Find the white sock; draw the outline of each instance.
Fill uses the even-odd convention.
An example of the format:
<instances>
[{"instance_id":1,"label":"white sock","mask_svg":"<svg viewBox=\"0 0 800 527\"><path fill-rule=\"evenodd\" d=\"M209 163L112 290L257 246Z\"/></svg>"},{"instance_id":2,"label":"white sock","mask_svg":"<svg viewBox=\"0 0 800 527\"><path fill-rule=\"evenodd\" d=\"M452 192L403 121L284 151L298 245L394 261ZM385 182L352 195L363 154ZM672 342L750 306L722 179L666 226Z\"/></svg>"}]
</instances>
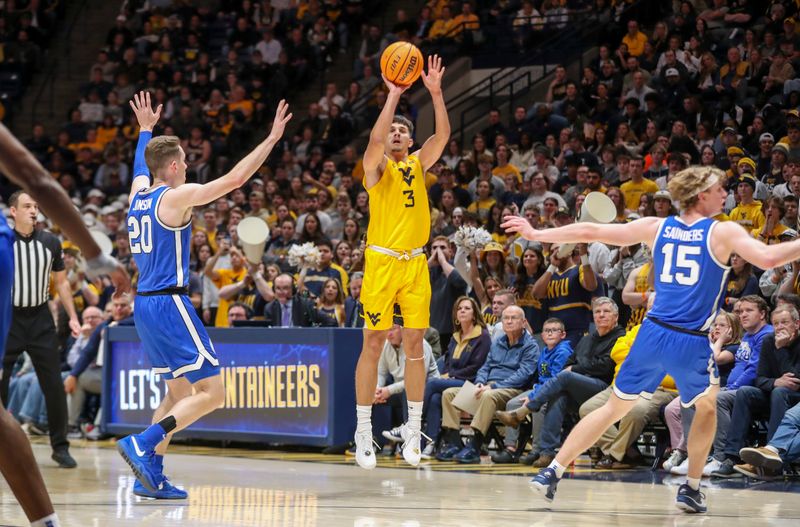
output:
<instances>
[{"instance_id":1,"label":"white sock","mask_svg":"<svg viewBox=\"0 0 800 527\"><path fill-rule=\"evenodd\" d=\"M48 516L32 522L30 527L62 527L57 514L54 513Z\"/></svg>"},{"instance_id":2,"label":"white sock","mask_svg":"<svg viewBox=\"0 0 800 527\"><path fill-rule=\"evenodd\" d=\"M694 490L699 490L700 486L700 478L691 478L687 477L687 484Z\"/></svg>"},{"instance_id":3,"label":"white sock","mask_svg":"<svg viewBox=\"0 0 800 527\"><path fill-rule=\"evenodd\" d=\"M421 401L417 402L409 401L407 402L408 410L408 427L413 430L421 430L421 422L423 407L423 402Z\"/></svg>"},{"instance_id":4,"label":"white sock","mask_svg":"<svg viewBox=\"0 0 800 527\"><path fill-rule=\"evenodd\" d=\"M356 405L357 421L357 432L371 432L372 428L371 423L371 415L372 405Z\"/></svg>"},{"instance_id":5,"label":"white sock","mask_svg":"<svg viewBox=\"0 0 800 527\"><path fill-rule=\"evenodd\" d=\"M780 455L780 454L779 450L775 447L768 444L764 448L778 455Z\"/></svg>"},{"instance_id":6,"label":"white sock","mask_svg":"<svg viewBox=\"0 0 800 527\"><path fill-rule=\"evenodd\" d=\"M566 469L567 468L563 466L554 459L548 467L554 470L556 474L556 476L560 479L563 475Z\"/></svg>"}]
</instances>

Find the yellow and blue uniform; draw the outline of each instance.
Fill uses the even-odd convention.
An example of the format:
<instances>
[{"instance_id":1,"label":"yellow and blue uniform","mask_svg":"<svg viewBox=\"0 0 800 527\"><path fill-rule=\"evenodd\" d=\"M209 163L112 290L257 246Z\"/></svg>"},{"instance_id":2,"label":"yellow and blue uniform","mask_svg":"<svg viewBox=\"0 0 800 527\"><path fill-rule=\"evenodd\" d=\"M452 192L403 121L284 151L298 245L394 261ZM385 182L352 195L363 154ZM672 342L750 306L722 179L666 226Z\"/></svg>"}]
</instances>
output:
<instances>
[{"instance_id":1,"label":"yellow and blue uniform","mask_svg":"<svg viewBox=\"0 0 800 527\"><path fill-rule=\"evenodd\" d=\"M522 308L526 318L534 334L539 334L542 330L543 324L547 317L547 311L543 306L541 301L534 296L533 290L536 278L532 276L525 276L519 275L515 283L515 287L518 293L519 297L517 301L517 305Z\"/></svg>"},{"instance_id":2,"label":"yellow and blue uniform","mask_svg":"<svg viewBox=\"0 0 800 527\"><path fill-rule=\"evenodd\" d=\"M578 341L587 331L592 321L591 301L595 292L586 290L581 283L584 275L584 267L574 265L562 272L554 272L547 287L547 305L549 316L557 318L564 324L566 333L571 345L575 347ZM598 288L602 287L598 279Z\"/></svg>"},{"instance_id":3,"label":"yellow and blue uniform","mask_svg":"<svg viewBox=\"0 0 800 527\"><path fill-rule=\"evenodd\" d=\"M393 322L393 309L395 304L399 305L405 327L421 329L429 328L431 289L427 260L422 248L428 241L430 234L430 211L423 167L417 155L409 155L406 159L398 162L386 157L386 165L379 181L367 190L372 211L367 232L367 249L365 253L365 271L361 295L361 301L364 307L366 328L376 330L389 329Z\"/></svg>"}]
</instances>

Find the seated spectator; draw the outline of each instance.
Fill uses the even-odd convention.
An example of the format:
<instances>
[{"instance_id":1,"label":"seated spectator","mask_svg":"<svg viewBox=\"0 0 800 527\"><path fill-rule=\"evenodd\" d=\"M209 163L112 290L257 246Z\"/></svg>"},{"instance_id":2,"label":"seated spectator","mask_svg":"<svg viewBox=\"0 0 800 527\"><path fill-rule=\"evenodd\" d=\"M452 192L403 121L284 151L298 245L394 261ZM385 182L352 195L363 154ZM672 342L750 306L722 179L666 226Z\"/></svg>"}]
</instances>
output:
<instances>
[{"instance_id":1,"label":"seated spectator","mask_svg":"<svg viewBox=\"0 0 800 527\"><path fill-rule=\"evenodd\" d=\"M731 312L735 304L740 298L750 295L758 294L758 281L753 273L752 265L737 254L733 253L730 259L731 272L729 274L723 302L723 308Z\"/></svg>"},{"instance_id":2,"label":"seated spectator","mask_svg":"<svg viewBox=\"0 0 800 527\"><path fill-rule=\"evenodd\" d=\"M228 327L234 327L240 324L236 323L249 321L252 317L252 309L247 304L240 302L235 302L228 307Z\"/></svg>"},{"instance_id":3,"label":"seated spectator","mask_svg":"<svg viewBox=\"0 0 800 527\"><path fill-rule=\"evenodd\" d=\"M363 279L363 272L358 271L351 274L349 282L349 293L345 300L345 320L344 327L360 328L364 328L364 318L363 305L360 301L360 296Z\"/></svg>"},{"instance_id":4,"label":"seated spectator","mask_svg":"<svg viewBox=\"0 0 800 527\"><path fill-rule=\"evenodd\" d=\"M760 296L751 295L741 298L737 306L739 318L744 331L741 343L735 354L735 364L728 378L727 385L717 396L717 428L713 446L713 457L703 470L703 475L717 477L734 477L739 474L734 470L735 461L726 454L725 447L728 433L731 427L731 417L734 409L738 388L752 385L757 377L757 367L763 342L766 336L774 332L773 327L767 323L769 312L768 305ZM723 351L721 356L730 352Z\"/></svg>"},{"instance_id":5,"label":"seated spectator","mask_svg":"<svg viewBox=\"0 0 800 527\"><path fill-rule=\"evenodd\" d=\"M624 330L617 325L618 317L618 306L608 297L600 297L592 301L595 330L581 339L561 372L541 386L525 405L507 414L501 414L508 424L514 425L520 423L528 414L541 411L547 405L538 444L533 446L538 455L533 467L540 468L548 466L555 458L555 450L561 442L561 431L567 411L577 411L581 405L593 396L607 388L613 379L615 364L610 355L612 349L618 338L625 334Z\"/></svg>"},{"instance_id":6,"label":"seated spectator","mask_svg":"<svg viewBox=\"0 0 800 527\"><path fill-rule=\"evenodd\" d=\"M380 435L387 440L393 443L401 443L405 440L402 435L403 423L407 422L408 416L404 377L406 362L405 351L403 345L403 326L401 317L395 317L394 323L387 333L383 349L379 358L377 386L373 405L385 405L391 409L391 429L384 429ZM438 379L440 375L430 344L423 339L422 343L423 351L423 359L427 382ZM374 433L381 428L381 419L379 414L375 413L373 420L373 435L379 435Z\"/></svg>"},{"instance_id":7,"label":"seated spectator","mask_svg":"<svg viewBox=\"0 0 800 527\"><path fill-rule=\"evenodd\" d=\"M544 347L538 360L532 389L511 399L506 403L505 412L498 411L496 415L506 426L504 442L506 448L492 458L493 463L516 463L520 458L528 438L519 433L520 424L515 418L517 409L524 406L535 396L537 391L547 382L555 377L564 367L567 361L574 353L566 337L566 333L563 322L556 318L550 318L544 322L541 338L544 343ZM533 415L534 420L531 438L533 444L537 444L543 421L543 414L538 412ZM534 452L530 455L525 457L523 463L530 465L537 459L538 453Z\"/></svg>"},{"instance_id":8,"label":"seated spectator","mask_svg":"<svg viewBox=\"0 0 800 527\"><path fill-rule=\"evenodd\" d=\"M345 307L344 305L345 299L341 284L338 279L332 278L325 280L322 286L322 293L317 299L317 309L322 317L328 317L331 321L333 326L343 327L345 320Z\"/></svg>"},{"instance_id":9,"label":"seated spectator","mask_svg":"<svg viewBox=\"0 0 800 527\"><path fill-rule=\"evenodd\" d=\"M647 425L659 419L661 408L677 397L677 390L674 380L669 376L665 376L657 390L649 397L640 397L632 410L616 424L607 430L597 443L603 456L595 466L601 469L627 469L641 464L642 457L635 445L636 440ZM611 357L616 365L614 375L616 376L642 325L638 324L617 340L611 351ZM604 405L611 396L614 389L610 386L581 405L579 412L581 418ZM648 298L647 309L651 308L656 294L651 294Z\"/></svg>"},{"instance_id":10,"label":"seated spectator","mask_svg":"<svg viewBox=\"0 0 800 527\"><path fill-rule=\"evenodd\" d=\"M770 440L764 447L745 447L738 453L746 465L739 465L735 467L737 471L754 479L765 480L781 479L783 475L783 467L795 462L800 458L800 440L800 402L786 412L780 424Z\"/></svg>"},{"instance_id":11,"label":"seated spectator","mask_svg":"<svg viewBox=\"0 0 800 527\"><path fill-rule=\"evenodd\" d=\"M264 309L265 325L269 327L301 327L332 326L332 321L327 317L321 317L316 308L313 301L296 292L293 277L287 274L281 274L275 278L273 286L275 294L275 299L267 304Z\"/></svg>"},{"instance_id":12,"label":"seated spectator","mask_svg":"<svg viewBox=\"0 0 800 527\"><path fill-rule=\"evenodd\" d=\"M440 378L428 379L425 390L423 409L426 435L430 438L430 442L424 446L423 457L430 458L434 456L439 443L442 418L442 395L445 390L463 386L465 381L474 382L478 371L483 365L489 353L491 342L486 326L479 314L476 302L468 297L462 296L455 302L453 310L453 324L456 329L443 358Z\"/></svg>"},{"instance_id":13,"label":"seated spectator","mask_svg":"<svg viewBox=\"0 0 800 527\"><path fill-rule=\"evenodd\" d=\"M778 306L773 312L771 318L775 332L764 337L757 367L757 375L753 386L742 386L737 390L729 427L724 447L724 453L728 459L735 461L739 459L739 452L746 444L750 428L755 418L762 417L768 419L767 436L768 442L774 437L787 411L800 402L800 337L800 316L793 306ZM735 473L730 476L744 473L734 465Z\"/></svg>"},{"instance_id":14,"label":"seated spectator","mask_svg":"<svg viewBox=\"0 0 800 527\"><path fill-rule=\"evenodd\" d=\"M452 403L461 388L447 388L442 395L442 409L443 413L442 430L446 444L436 457L440 461L456 461L467 464L480 462L480 453L496 410L510 399L518 395L524 387L529 386L539 354L538 346L532 337L524 330L525 320L523 310L517 306L510 306L504 310L502 317L504 334L492 342L490 351L485 362L476 375L475 384L476 389L475 396L479 401L479 406L470 424L474 433L469 445L462 447L460 436L460 411Z\"/></svg>"},{"instance_id":15,"label":"seated spectator","mask_svg":"<svg viewBox=\"0 0 800 527\"><path fill-rule=\"evenodd\" d=\"M694 415L694 408L684 408L681 403L680 398L676 398L665 407L664 418L670 433L670 441L673 449L671 455L663 464L664 469L676 475L686 475L688 471L688 453L687 440ZM742 327L736 314L722 311L718 314L713 323L709 335L709 341L712 346L712 352L719 369L720 377L720 386L725 388L734 359L734 355L739 346L742 335Z\"/></svg>"},{"instance_id":16,"label":"seated spectator","mask_svg":"<svg viewBox=\"0 0 800 527\"><path fill-rule=\"evenodd\" d=\"M236 283L243 282L249 270L245 266L245 260L238 248L229 246L231 241L227 240L220 245L220 250L207 261L204 271L206 276L212 280L217 289ZM232 301L232 297L225 299L220 296L219 303L214 324L215 327L227 327L227 311L228 307ZM230 255L230 267L222 268L216 267L220 257Z\"/></svg>"},{"instance_id":17,"label":"seated spectator","mask_svg":"<svg viewBox=\"0 0 800 527\"><path fill-rule=\"evenodd\" d=\"M102 393L102 369L104 344L107 334L107 328L122 325L133 325L132 306L132 299L128 293L112 300L113 305L112 318L98 325L93 331L68 375L64 380L64 390L69 396L69 423L77 425L78 417L83 409L85 398L87 393L99 395Z\"/></svg>"}]
</instances>

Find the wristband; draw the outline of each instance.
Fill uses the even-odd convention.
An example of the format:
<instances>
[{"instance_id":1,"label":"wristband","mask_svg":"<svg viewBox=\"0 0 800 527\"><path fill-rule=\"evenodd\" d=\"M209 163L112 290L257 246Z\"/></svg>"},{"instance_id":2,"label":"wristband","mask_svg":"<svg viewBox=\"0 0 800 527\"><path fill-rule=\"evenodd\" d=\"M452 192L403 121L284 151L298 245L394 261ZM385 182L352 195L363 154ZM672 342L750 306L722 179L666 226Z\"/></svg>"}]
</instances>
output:
<instances>
[{"instance_id":1,"label":"wristband","mask_svg":"<svg viewBox=\"0 0 800 527\"><path fill-rule=\"evenodd\" d=\"M91 278L95 278L99 276L111 274L119 265L116 259L102 253L96 257L86 261L86 272Z\"/></svg>"},{"instance_id":2,"label":"wristband","mask_svg":"<svg viewBox=\"0 0 800 527\"><path fill-rule=\"evenodd\" d=\"M557 270L557 268L555 265L551 264L548 268L546 272L548 272L552 274L555 274Z\"/></svg>"},{"instance_id":3,"label":"wristband","mask_svg":"<svg viewBox=\"0 0 800 527\"><path fill-rule=\"evenodd\" d=\"M580 260L581 258L581 264L585 266L585 265L589 265L589 256L587 255L581 255Z\"/></svg>"}]
</instances>

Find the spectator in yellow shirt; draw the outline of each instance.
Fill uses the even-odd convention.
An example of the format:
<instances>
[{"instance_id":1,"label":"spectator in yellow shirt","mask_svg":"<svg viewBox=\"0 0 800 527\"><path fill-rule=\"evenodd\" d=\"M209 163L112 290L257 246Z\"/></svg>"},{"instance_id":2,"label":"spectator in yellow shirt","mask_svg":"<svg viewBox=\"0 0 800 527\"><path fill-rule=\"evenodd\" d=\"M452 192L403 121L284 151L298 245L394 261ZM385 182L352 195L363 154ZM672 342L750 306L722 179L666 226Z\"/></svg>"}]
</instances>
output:
<instances>
[{"instance_id":1,"label":"spectator in yellow shirt","mask_svg":"<svg viewBox=\"0 0 800 527\"><path fill-rule=\"evenodd\" d=\"M485 180L480 180L477 184L477 198L474 202L470 204L467 210L470 212L477 213L480 220L480 224L485 225L488 220L491 208L495 205L496 201L493 197L493 187L492 182Z\"/></svg>"},{"instance_id":2,"label":"spectator in yellow shirt","mask_svg":"<svg viewBox=\"0 0 800 527\"><path fill-rule=\"evenodd\" d=\"M452 39L454 36L455 20L452 16L450 7L445 5L442 9L442 17L435 21L432 26L429 33L429 37L431 40L444 39Z\"/></svg>"},{"instance_id":3,"label":"spectator in yellow shirt","mask_svg":"<svg viewBox=\"0 0 800 527\"><path fill-rule=\"evenodd\" d=\"M247 270L244 264L244 258L237 248L228 248L227 243L215 255L208 259L204 271L206 276L212 279L213 283L220 289L226 286L243 280L247 274ZM226 300L220 296L214 326L217 327L228 327L228 309L230 305L238 299L234 298ZM215 266L220 256L229 252L230 256L231 268L214 269Z\"/></svg>"},{"instance_id":4,"label":"spectator in yellow shirt","mask_svg":"<svg viewBox=\"0 0 800 527\"><path fill-rule=\"evenodd\" d=\"M469 31L475 31L480 29L480 22L478 17L472 11L472 4L467 1L461 2L461 13L454 18L454 28L451 36L461 35L464 30Z\"/></svg>"},{"instance_id":5,"label":"spectator in yellow shirt","mask_svg":"<svg viewBox=\"0 0 800 527\"><path fill-rule=\"evenodd\" d=\"M730 213L730 219L742 225L746 230L751 231L754 229L761 230L765 223L766 219L762 209L762 203L752 198L756 188L756 180L750 173L744 173L739 176L736 191L740 198L739 205Z\"/></svg>"},{"instance_id":6,"label":"spectator in yellow shirt","mask_svg":"<svg viewBox=\"0 0 800 527\"><path fill-rule=\"evenodd\" d=\"M642 194L649 193L653 194L659 190L658 186L654 181L648 180L643 177L643 159L639 156L631 158L629 165L629 172L631 176L630 180L622 184L621 190L625 199L625 205L628 210L638 211Z\"/></svg>"},{"instance_id":7,"label":"spectator in yellow shirt","mask_svg":"<svg viewBox=\"0 0 800 527\"><path fill-rule=\"evenodd\" d=\"M763 242L769 245L780 243L787 238L792 239L797 237L797 232L783 224L781 221L785 214L785 205L782 198L772 196L767 201L764 225L762 229L753 229L751 232L754 237Z\"/></svg>"},{"instance_id":8,"label":"spectator in yellow shirt","mask_svg":"<svg viewBox=\"0 0 800 527\"><path fill-rule=\"evenodd\" d=\"M626 35L622 38L622 43L627 45L629 54L634 57L638 57L644 53L645 44L648 40L647 36L639 30L638 22L634 20L630 20L627 25L628 30Z\"/></svg>"},{"instance_id":9,"label":"spectator in yellow shirt","mask_svg":"<svg viewBox=\"0 0 800 527\"><path fill-rule=\"evenodd\" d=\"M516 178L518 183L522 183L522 175L518 168L508 162L509 160L511 152L507 145L499 145L496 150L496 156L497 166L492 169L492 175L496 176L502 179L508 174L513 174Z\"/></svg>"}]
</instances>

